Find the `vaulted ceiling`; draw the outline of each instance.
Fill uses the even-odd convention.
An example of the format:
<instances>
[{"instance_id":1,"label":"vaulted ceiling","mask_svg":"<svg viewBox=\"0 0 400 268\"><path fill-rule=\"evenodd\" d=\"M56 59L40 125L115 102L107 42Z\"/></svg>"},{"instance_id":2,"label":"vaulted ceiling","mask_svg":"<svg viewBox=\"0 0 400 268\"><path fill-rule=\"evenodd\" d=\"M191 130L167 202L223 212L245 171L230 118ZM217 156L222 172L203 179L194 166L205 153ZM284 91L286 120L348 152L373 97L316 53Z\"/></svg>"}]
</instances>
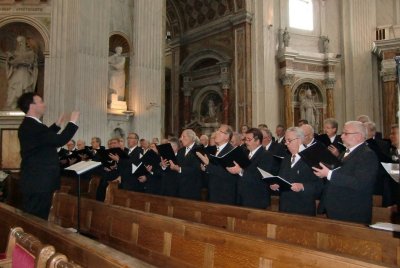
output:
<instances>
[{"instance_id":1,"label":"vaulted ceiling","mask_svg":"<svg viewBox=\"0 0 400 268\"><path fill-rule=\"evenodd\" d=\"M185 32L194 28L203 26L209 23L217 20L223 17L231 15L245 7L245 0L167 0L167 8L166 12L167 18L167 31L171 32L172 37L180 36Z\"/></svg>"}]
</instances>

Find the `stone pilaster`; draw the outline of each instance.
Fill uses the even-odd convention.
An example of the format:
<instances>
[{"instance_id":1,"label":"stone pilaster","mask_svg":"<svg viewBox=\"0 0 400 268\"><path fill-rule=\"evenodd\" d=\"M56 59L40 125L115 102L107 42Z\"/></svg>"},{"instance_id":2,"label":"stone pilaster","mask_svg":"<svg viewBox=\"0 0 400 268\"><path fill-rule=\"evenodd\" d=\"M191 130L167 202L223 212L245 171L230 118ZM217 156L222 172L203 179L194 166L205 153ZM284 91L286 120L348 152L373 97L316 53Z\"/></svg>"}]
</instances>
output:
<instances>
[{"instance_id":1,"label":"stone pilaster","mask_svg":"<svg viewBox=\"0 0 400 268\"><path fill-rule=\"evenodd\" d=\"M382 61L382 68L380 74L383 82L382 93L383 122L383 133L385 138L388 138L391 130L391 125L397 123L396 114L398 110L398 99L396 83L396 64L394 59L387 59Z\"/></svg>"},{"instance_id":2,"label":"stone pilaster","mask_svg":"<svg viewBox=\"0 0 400 268\"><path fill-rule=\"evenodd\" d=\"M284 94L284 119L284 123L287 128L293 126L294 126L292 98L291 86L293 82L294 76L293 74L284 74L280 77L283 86Z\"/></svg>"},{"instance_id":3,"label":"stone pilaster","mask_svg":"<svg viewBox=\"0 0 400 268\"><path fill-rule=\"evenodd\" d=\"M142 0L134 0L134 19L133 26L134 38L133 47L134 53L132 62L133 72L133 92L130 94L129 109L135 111L134 128L142 137L150 139L153 137L159 137L163 134L164 118L164 96L165 72L164 68L165 38L165 0L154 1Z\"/></svg>"},{"instance_id":4,"label":"stone pilaster","mask_svg":"<svg viewBox=\"0 0 400 268\"><path fill-rule=\"evenodd\" d=\"M104 139L109 138L107 131L107 95L108 79L107 75L108 69L108 41L111 0L94 1L90 0L60 0L52 2L50 45L50 53L45 65L45 84L44 97L50 111L45 118L45 122L54 122L60 113L78 110L82 113L78 123L80 127L75 137L88 141L93 136L98 136Z\"/></svg>"},{"instance_id":5,"label":"stone pilaster","mask_svg":"<svg viewBox=\"0 0 400 268\"><path fill-rule=\"evenodd\" d=\"M326 105L327 103L326 110L326 117L329 118L335 118L334 101L333 90L335 85L336 79L328 78L329 79L325 79L324 82L326 89Z\"/></svg>"}]
</instances>

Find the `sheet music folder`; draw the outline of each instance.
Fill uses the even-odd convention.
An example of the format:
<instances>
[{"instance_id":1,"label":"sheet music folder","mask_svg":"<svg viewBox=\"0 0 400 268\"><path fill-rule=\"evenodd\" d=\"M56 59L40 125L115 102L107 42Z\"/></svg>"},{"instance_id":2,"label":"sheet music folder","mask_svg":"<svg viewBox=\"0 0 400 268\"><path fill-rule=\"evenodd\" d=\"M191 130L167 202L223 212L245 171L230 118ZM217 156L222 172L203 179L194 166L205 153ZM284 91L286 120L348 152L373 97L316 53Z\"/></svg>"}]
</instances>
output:
<instances>
[{"instance_id":1,"label":"sheet music folder","mask_svg":"<svg viewBox=\"0 0 400 268\"><path fill-rule=\"evenodd\" d=\"M263 178L269 185L278 184L279 186L279 190L282 191L286 191L291 190L292 184L283 178L279 176L275 176L264 170L258 167L257 166L258 171L259 171Z\"/></svg>"},{"instance_id":2,"label":"sheet music folder","mask_svg":"<svg viewBox=\"0 0 400 268\"><path fill-rule=\"evenodd\" d=\"M175 164L176 162L176 157L174 152L170 143L164 143L166 144L161 144L156 146L159 154L162 158L168 160L172 160Z\"/></svg>"},{"instance_id":3,"label":"sheet music folder","mask_svg":"<svg viewBox=\"0 0 400 268\"><path fill-rule=\"evenodd\" d=\"M251 163L243 149L238 146L233 149L227 153L221 156L210 155L210 159L213 163L218 164L224 167L225 168L234 166L234 161L243 169L248 167Z\"/></svg>"},{"instance_id":4,"label":"sheet music folder","mask_svg":"<svg viewBox=\"0 0 400 268\"><path fill-rule=\"evenodd\" d=\"M77 163L66 168L64 169L74 171L79 175L86 172L91 170L102 164L103 163L99 162L90 160L88 161L81 161Z\"/></svg>"},{"instance_id":5,"label":"sheet music folder","mask_svg":"<svg viewBox=\"0 0 400 268\"><path fill-rule=\"evenodd\" d=\"M299 154L306 164L310 166L311 168L313 167L320 168L322 167L318 164L321 162L322 163L328 168L332 170L341 166L342 164L340 160L329 151L326 146L319 142L317 142L300 152L299 153Z\"/></svg>"}]
</instances>

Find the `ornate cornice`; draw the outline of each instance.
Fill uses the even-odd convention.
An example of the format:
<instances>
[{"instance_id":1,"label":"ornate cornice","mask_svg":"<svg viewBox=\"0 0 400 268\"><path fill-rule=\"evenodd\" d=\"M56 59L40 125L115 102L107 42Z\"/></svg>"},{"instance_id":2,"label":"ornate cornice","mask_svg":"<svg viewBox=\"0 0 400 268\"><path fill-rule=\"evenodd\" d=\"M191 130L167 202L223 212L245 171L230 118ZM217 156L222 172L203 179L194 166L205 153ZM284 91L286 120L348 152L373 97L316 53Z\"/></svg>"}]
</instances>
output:
<instances>
[{"instance_id":1,"label":"ornate cornice","mask_svg":"<svg viewBox=\"0 0 400 268\"><path fill-rule=\"evenodd\" d=\"M387 52L394 52L399 53L400 51L400 38L393 38L395 39L383 40L377 40L373 42L373 45L372 52L377 55L380 59L383 59L384 57L384 53Z\"/></svg>"}]
</instances>

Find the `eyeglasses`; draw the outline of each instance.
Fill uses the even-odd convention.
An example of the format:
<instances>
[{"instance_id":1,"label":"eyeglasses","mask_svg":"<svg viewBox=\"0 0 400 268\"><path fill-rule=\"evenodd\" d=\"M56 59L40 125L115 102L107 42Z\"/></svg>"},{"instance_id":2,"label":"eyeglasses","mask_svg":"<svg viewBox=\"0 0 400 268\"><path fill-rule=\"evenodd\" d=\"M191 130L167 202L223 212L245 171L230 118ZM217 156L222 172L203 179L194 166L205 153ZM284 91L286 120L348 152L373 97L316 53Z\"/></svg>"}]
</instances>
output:
<instances>
[{"instance_id":1,"label":"eyeglasses","mask_svg":"<svg viewBox=\"0 0 400 268\"><path fill-rule=\"evenodd\" d=\"M244 140L249 142L253 140L254 138L255 137L251 138L245 138Z\"/></svg>"},{"instance_id":2,"label":"eyeglasses","mask_svg":"<svg viewBox=\"0 0 400 268\"><path fill-rule=\"evenodd\" d=\"M349 135L354 134L358 134L361 132L342 132L342 135Z\"/></svg>"},{"instance_id":3,"label":"eyeglasses","mask_svg":"<svg viewBox=\"0 0 400 268\"><path fill-rule=\"evenodd\" d=\"M289 144L293 141L298 139L300 138L292 138L294 139L287 140L286 139L285 144Z\"/></svg>"},{"instance_id":4,"label":"eyeglasses","mask_svg":"<svg viewBox=\"0 0 400 268\"><path fill-rule=\"evenodd\" d=\"M217 130L220 132L224 134L228 134L228 133L221 130Z\"/></svg>"}]
</instances>

